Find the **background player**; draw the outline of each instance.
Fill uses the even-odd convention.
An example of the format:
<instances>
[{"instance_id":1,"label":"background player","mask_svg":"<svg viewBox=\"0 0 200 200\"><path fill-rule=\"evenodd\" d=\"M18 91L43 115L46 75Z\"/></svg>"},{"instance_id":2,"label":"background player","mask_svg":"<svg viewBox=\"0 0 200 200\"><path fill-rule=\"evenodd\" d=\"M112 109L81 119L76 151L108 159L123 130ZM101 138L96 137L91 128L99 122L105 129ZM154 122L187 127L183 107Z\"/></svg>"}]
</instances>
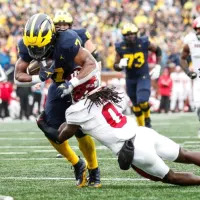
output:
<instances>
[{"instance_id":1,"label":"background player","mask_svg":"<svg viewBox=\"0 0 200 200\"><path fill-rule=\"evenodd\" d=\"M200 44L200 16L193 21L193 28L195 32L191 32L187 35L186 36L184 40L184 45L181 54L180 65L187 75L192 79L193 79L193 96L194 106L197 112L197 114L200 122L200 54L199 50ZM192 63L193 69L195 71L190 71L189 68L188 58L190 55ZM199 128L198 135L200 138L200 130Z\"/></svg>"},{"instance_id":2,"label":"background player","mask_svg":"<svg viewBox=\"0 0 200 200\"><path fill-rule=\"evenodd\" d=\"M156 46L149 42L149 40L147 36L139 37L137 36L138 32L138 28L133 24L129 23L124 25L122 29L123 41L115 44L116 54L114 68L117 72L125 69L126 73L126 85L127 93L131 100L133 105L132 109L135 114L138 125L142 126L151 127L150 112L150 107L148 102L150 95L150 82L149 69L147 61L148 55L148 51L155 52L157 57L157 64L153 70L153 74L154 78L158 78L160 73L161 66L159 65L161 57L161 51L160 47Z\"/></svg>"},{"instance_id":3,"label":"background player","mask_svg":"<svg viewBox=\"0 0 200 200\"><path fill-rule=\"evenodd\" d=\"M55 27L50 17L45 14L40 13L32 16L27 22L24 31L23 39L19 43L19 55L20 57L17 62L15 68L15 81L18 85L29 86L41 81L41 78L43 81L51 77L53 81L49 88L47 100L45 107L45 112L39 120L38 125L43 131L44 133L57 131L58 127L62 124L65 119L65 109L71 105L71 97L70 93L73 88L74 87L86 81L94 74L98 73L99 70L96 62L92 55L82 47L80 39L76 33L71 30L60 32L56 35ZM83 139L78 140L80 145L80 149L83 153L90 167L89 181L88 186L100 187L100 174L97 161L94 141L88 136ZM78 188L86 185L86 163L76 155L69 145L67 141L60 145L56 144L50 140L51 143L57 150L60 153L70 161L74 167ZM40 70L39 75L35 75L31 76L26 73L27 68L32 59L41 60L40 65ZM77 64L82 67L79 76L66 83L65 82L66 77L72 73ZM54 64L49 68L46 67L46 59L50 59L54 60ZM63 98L58 94L58 89L62 93L63 89L66 92ZM84 136L80 129L76 134L76 136L80 137ZM42 122L46 121L48 126ZM45 121L40 119L45 118Z\"/></svg>"},{"instance_id":4,"label":"background player","mask_svg":"<svg viewBox=\"0 0 200 200\"><path fill-rule=\"evenodd\" d=\"M59 129L60 134L55 134L54 138L56 142L63 142L73 136L77 129L81 127L83 131L88 133L110 149L117 155L124 146L125 141L130 140L134 145L134 154L132 151L130 163L133 169L143 176L155 181L160 181L167 183L181 185L200 185L200 176L196 176L191 173L185 172L175 172L166 165L162 159L189 164L194 164L200 166L200 152L196 152L186 151L173 141L166 137L159 134L152 129L144 127L138 126L133 118L122 114L117 104L121 102L121 98L118 93L112 88L105 87L101 88L96 85L96 79L94 76L93 78L73 90L72 95L75 102L66 110L66 122L61 125ZM88 91L88 85L93 87ZM125 154L125 159L129 157ZM79 98L76 97L78 93Z\"/></svg>"},{"instance_id":5,"label":"background player","mask_svg":"<svg viewBox=\"0 0 200 200\"><path fill-rule=\"evenodd\" d=\"M91 39L91 35L85 28L77 29L72 29L73 22L73 18L69 12L60 10L61 11L57 11L53 19L54 24L56 29L56 31L61 32L59 31L64 31L70 29L71 29L77 33L81 39L82 41L82 46L86 48L93 56L97 61L100 61L98 52L95 45L93 43Z\"/></svg>"}]
</instances>

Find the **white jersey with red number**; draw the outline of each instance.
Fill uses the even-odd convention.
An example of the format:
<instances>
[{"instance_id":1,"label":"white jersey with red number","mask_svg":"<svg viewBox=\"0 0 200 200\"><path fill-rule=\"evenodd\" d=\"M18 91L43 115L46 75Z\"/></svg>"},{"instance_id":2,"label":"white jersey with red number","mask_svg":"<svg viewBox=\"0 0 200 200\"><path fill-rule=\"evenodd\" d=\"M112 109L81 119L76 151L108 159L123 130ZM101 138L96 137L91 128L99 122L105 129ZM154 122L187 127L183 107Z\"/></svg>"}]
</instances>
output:
<instances>
[{"instance_id":1,"label":"white jersey with red number","mask_svg":"<svg viewBox=\"0 0 200 200\"><path fill-rule=\"evenodd\" d=\"M85 104L85 99L70 106L66 111L66 118L67 124L73 124L80 125L84 133L88 134L90 135L109 148L116 154L117 154L122 147L125 141L134 137L135 135L135 139L132 139L134 146L134 155L132 163L135 167L135 169L138 168L142 171L142 175L151 179L152 177L163 178L169 172L169 168L162 159L170 160L173 161L177 159L179 152L179 145L174 142L168 138L159 134L152 129L144 127L138 126L134 118L122 115L118 107L109 102L104 104L97 107L94 103L90 109L89 99Z\"/></svg>"},{"instance_id":2,"label":"white jersey with red number","mask_svg":"<svg viewBox=\"0 0 200 200\"><path fill-rule=\"evenodd\" d=\"M196 108L200 107L200 73L200 40L197 39L196 34L192 32L193 33L190 33L185 37L184 42L186 44L189 46L191 58L192 60L192 65L195 73L196 72L198 77L193 80L193 96L194 104Z\"/></svg>"},{"instance_id":3,"label":"white jersey with red number","mask_svg":"<svg viewBox=\"0 0 200 200\"><path fill-rule=\"evenodd\" d=\"M123 145L124 141L134 137L135 133L135 129L137 125L134 119L130 117L122 115L120 111L121 109L109 102L103 106L101 105L97 107L94 103L90 110L88 109L89 103L89 99L85 104L85 99L72 105L67 109L66 114L66 120L68 124L73 124L80 125L84 133L88 134L92 136L103 144L109 148L115 153L117 154Z\"/></svg>"}]
</instances>

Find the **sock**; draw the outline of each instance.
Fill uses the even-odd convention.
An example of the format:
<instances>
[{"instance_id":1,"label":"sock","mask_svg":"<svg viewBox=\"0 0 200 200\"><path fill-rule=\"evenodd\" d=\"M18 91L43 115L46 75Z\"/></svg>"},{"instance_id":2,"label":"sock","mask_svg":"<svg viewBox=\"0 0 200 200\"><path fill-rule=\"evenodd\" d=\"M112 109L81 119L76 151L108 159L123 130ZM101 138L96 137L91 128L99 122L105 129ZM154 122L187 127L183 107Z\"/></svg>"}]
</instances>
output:
<instances>
[{"instance_id":1,"label":"sock","mask_svg":"<svg viewBox=\"0 0 200 200\"><path fill-rule=\"evenodd\" d=\"M79 158L76 154L72 149L69 144L67 140L61 144L57 144L50 140L49 140L50 142L57 151L61 154L73 165L77 164L79 160Z\"/></svg>"},{"instance_id":2,"label":"sock","mask_svg":"<svg viewBox=\"0 0 200 200\"><path fill-rule=\"evenodd\" d=\"M140 107L138 106L133 106L132 109L136 117L136 119L138 126L144 126L145 125L143 112L142 111Z\"/></svg>"},{"instance_id":3,"label":"sock","mask_svg":"<svg viewBox=\"0 0 200 200\"><path fill-rule=\"evenodd\" d=\"M89 135L85 135L85 136L80 138L76 137L79 143L79 148L83 154L88 164L88 169L94 169L98 167L98 164L96 152L95 144L93 140Z\"/></svg>"},{"instance_id":4,"label":"sock","mask_svg":"<svg viewBox=\"0 0 200 200\"><path fill-rule=\"evenodd\" d=\"M140 104L141 110L142 110L144 114L144 118L150 118L150 107L148 102L145 102Z\"/></svg>"}]
</instances>

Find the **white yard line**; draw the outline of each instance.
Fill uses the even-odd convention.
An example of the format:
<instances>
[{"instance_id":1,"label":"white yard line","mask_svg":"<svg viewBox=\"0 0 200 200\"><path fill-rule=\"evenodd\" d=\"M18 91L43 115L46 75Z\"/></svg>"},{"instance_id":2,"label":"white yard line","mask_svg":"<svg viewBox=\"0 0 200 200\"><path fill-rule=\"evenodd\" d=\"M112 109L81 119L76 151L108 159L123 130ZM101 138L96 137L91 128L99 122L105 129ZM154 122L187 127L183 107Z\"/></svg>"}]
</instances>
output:
<instances>
[{"instance_id":1,"label":"white yard line","mask_svg":"<svg viewBox=\"0 0 200 200\"><path fill-rule=\"evenodd\" d=\"M70 178L72 177L67 178L57 177L0 177L0 180L73 180L73 182L75 178ZM149 181L148 179L142 178L101 178L102 181Z\"/></svg>"},{"instance_id":2,"label":"white yard line","mask_svg":"<svg viewBox=\"0 0 200 200\"><path fill-rule=\"evenodd\" d=\"M44 160L61 160L65 158L58 158L54 157L56 158L0 158L0 161L27 161L36 160L34 161L39 160L37 161ZM98 158L98 160L117 160L117 158L113 157L114 158L111 157L109 158Z\"/></svg>"},{"instance_id":3,"label":"white yard line","mask_svg":"<svg viewBox=\"0 0 200 200\"><path fill-rule=\"evenodd\" d=\"M28 152L0 152L0 155L9 155L22 154L28 154Z\"/></svg>"}]
</instances>

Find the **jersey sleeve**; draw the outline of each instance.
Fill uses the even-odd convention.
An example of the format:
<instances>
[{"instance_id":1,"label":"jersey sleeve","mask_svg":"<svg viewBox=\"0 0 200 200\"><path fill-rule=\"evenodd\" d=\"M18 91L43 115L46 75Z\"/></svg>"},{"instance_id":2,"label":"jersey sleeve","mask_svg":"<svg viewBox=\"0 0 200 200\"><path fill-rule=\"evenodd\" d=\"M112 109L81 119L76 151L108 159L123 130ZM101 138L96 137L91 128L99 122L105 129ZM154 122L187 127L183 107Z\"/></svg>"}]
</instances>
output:
<instances>
[{"instance_id":1,"label":"jersey sleeve","mask_svg":"<svg viewBox=\"0 0 200 200\"><path fill-rule=\"evenodd\" d=\"M87 40L89 40L91 37L91 35L88 30L87 32L87 29L83 29L85 28L76 30L77 34L78 34L82 41L82 45L84 46Z\"/></svg>"},{"instance_id":2,"label":"jersey sleeve","mask_svg":"<svg viewBox=\"0 0 200 200\"><path fill-rule=\"evenodd\" d=\"M21 39L18 44L17 47L18 49L18 53L19 57L23 59L24 61L29 63L30 61L31 63L32 58L30 56L26 47L23 42L23 39Z\"/></svg>"},{"instance_id":3,"label":"jersey sleeve","mask_svg":"<svg viewBox=\"0 0 200 200\"><path fill-rule=\"evenodd\" d=\"M82 100L75 104L72 104L66 111L65 115L67 124L71 124L78 125L82 126L82 124L92 119L94 117L90 114L89 114L88 110L84 102L86 101Z\"/></svg>"},{"instance_id":4,"label":"jersey sleeve","mask_svg":"<svg viewBox=\"0 0 200 200\"><path fill-rule=\"evenodd\" d=\"M61 45L61 49L63 53L62 56L63 54L64 59L68 62L69 62L73 61L75 57L78 53L79 50L81 46L81 40L77 33L71 30L67 30L69 31L64 32L65 35Z\"/></svg>"}]
</instances>

